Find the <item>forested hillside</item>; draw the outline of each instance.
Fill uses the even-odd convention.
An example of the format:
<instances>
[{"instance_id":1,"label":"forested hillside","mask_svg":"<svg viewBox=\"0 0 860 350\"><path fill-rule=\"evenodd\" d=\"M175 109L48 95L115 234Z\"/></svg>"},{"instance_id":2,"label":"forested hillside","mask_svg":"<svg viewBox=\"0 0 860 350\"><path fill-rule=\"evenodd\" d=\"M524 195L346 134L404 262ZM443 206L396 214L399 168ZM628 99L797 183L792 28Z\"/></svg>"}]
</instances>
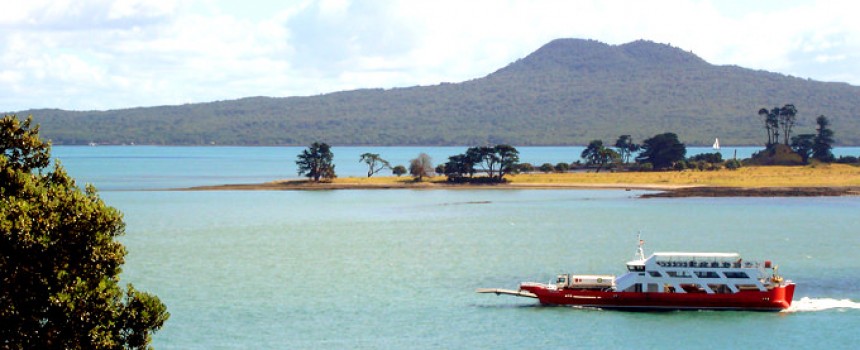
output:
<instances>
[{"instance_id":1,"label":"forested hillside","mask_svg":"<svg viewBox=\"0 0 860 350\"><path fill-rule=\"evenodd\" d=\"M42 127L42 134L57 144L85 144L91 142L113 144L158 144L307 145L317 140L336 145L473 145L506 143L516 145L583 145L596 138L613 142L621 134L632 134L635 142L665 131L677 132L682 142L692 145L708 145L718 136L724 145L759 145L767 140L758 110L792 103L799 109L794 133L813 133L815 117L824 114L830 119L839 145L860 145L860 88L842 83L826 83L732 66L715 66L684 50L643 40L615 46L589 40L559 39L546 44L535 52L483 78L462 82L409 88L357 90L307 97L255 97L208 103L101 111L76 112L57 110L18 111L22 115L31 114Z\"/></svg>"}]
</instances>

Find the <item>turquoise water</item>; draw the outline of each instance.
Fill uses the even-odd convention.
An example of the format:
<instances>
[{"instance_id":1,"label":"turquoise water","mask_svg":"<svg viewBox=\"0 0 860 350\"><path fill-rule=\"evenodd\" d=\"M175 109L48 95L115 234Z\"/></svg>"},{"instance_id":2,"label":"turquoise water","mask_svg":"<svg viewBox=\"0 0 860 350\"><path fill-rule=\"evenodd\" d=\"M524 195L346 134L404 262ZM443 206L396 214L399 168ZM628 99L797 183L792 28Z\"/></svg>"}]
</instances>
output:
<instances>
[{"instance_id":1,"label":"turquoise water","mask_svg":"<svg viewBox=\"0 0 860 350\"><path fill-rule=\"evenodd\" d=\"M153 337L157 349L303 349L574 348L666 348L672 346L719 348L853 348L860 321L860 264L857 260L860 238L855 227L860 198L781 198L637 199L638 191L584 190L441 190L221 192L117 191L102 191L103 199L124 212L128 232L122 239L129 251L122 279L159 296L173 314L163 330ZM548 282L557 273L623 273L623 263L634 256L637 230L647 242L645 251L737 251L747 259L775 260L784 276L798 282L795 311L782 313L710 312L636 313L536 306L534 300L474 293L477 287L515 288L522 281ZM118 184L116 189L129 189L127 182L142 175L129 171L113 173L105 166L121 158L127 169L144 169L167 180L154 181L166 188L202 181L185 174L199 170L173 169L176 160L126 157L105 146L105 153L60 160L72 170L93 175L95 184ZM264 170L267 157L254 161L233 158L220 148L181 148L212 168L233 169L212 174L215 180L241 178L246 171L262 178L268 172L235 165L256 162Z\"/></svg>"},{"instance_id":2,"label":"turquoise water","mask_svg":"<svg viewBox=\"0 0 860 350\"><path fill-rule=\"evenodd\" d=\"M288 178L297 178L295 159L305 147L181 147L157 146L58 146L53 148L53 156L60 159L71 175L80 181L92 183L102 190L125 190L158 189L239 183L257 183ZM366 176L367 166L359 161L360 155L367 152L379 154L393 165L408 166L409 162L423 152L431 156L434 164L444 163L450 156L466 152L466 147L332 147L338 177ZM518 147L521 161L539 165L545 163L573 162L578 160L584 147ZM726 159L733 157L736 149L738 158L746 158L759 149L751 147L724 148L720 151ZM834 150L834 154L860 156L860 147L843 147ZM688 155L715 152L710 148L691 148L687 150ZM392 175L387 169L382 175Z\"/></svg>"}]
</instances>

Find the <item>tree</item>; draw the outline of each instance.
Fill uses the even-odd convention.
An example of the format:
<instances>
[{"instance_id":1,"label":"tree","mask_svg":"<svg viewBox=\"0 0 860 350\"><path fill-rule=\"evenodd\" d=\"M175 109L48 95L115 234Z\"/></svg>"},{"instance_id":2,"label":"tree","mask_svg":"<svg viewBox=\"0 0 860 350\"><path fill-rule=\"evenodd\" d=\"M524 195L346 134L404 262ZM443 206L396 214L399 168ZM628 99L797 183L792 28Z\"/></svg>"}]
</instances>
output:
<instances>
[{"instance_id":1,"label":"tree","mask_svg":"<svg viewBox=\"0 0 860 350\"><path fill-rule=\"evenodd\" d=\"M766 147L770 147L773 143L774 144L778 142L779 129L779 107L775 107L770 110L763 108L758 111L758 115L763 118L765 127L767 134L768 139L767 140Z\"/></svg>"},{"instance_id":2,"label":"tree","mask_svg":"<svg viewBox=\"0 0 860 350\"><path fill-rule=\"evenodd\" d=\"M557 163L554 167L554 170L557 172L563 173L568 171L570 167L568 163L563 162L559 162L561 163Z\"/></svg>"},{"instance_id":3,"label":"tree","mask_svg":"<svg viewBox=\"0 0 860 350\"><path fill-rule=\"evenodd\" d=\"M500 160L493 147L484 146L480 147L474 147L468 148L465 154L467 160L475 166L479 167L486 172L490 178L495 177L496 164L500 162Z\"/></svg>"},{"instance_id":4,"label":"tree","mask_svg":"<svg viewBox=\"0 0 860 350\"><path fill-rule=\"evenodd\" d=\"M632 142L632 137L629 135L622 135L616 140L615 146L618 150L619 155L624 163L628 163L630 158L633 153L639 150L640 146Z\"/></svg>"},{"instance_id":5,"label":"tree","mask_svg":"<svg viewBox=\"0 0 860 350\"><path fill-rule=\"evenodd\" d=\"M821 114L816 120L817 126L817 133L814 139L812 153L813 158L822 162L833 162L834 157L831 151L832 149L832 144L836 141L832 138L834 134L832 130L827 127L830 125L828 118Z\"/></svg>"},{"instance_id":6,"label":"tree","mask_svg":"<svg viewBox=\"0 0 860 350\"><path fill-rule=\"evenodd\" d=\"M702 161L713 164L723 163L722 154L718 152L713 153L705 153L694 155L696 156L689 157L688 161L693 162Z\"/></svg>"},{"instance_id":7,"label":"tree","mask_svg":"<svg viewBox=\"0 0 860 350\"><path fill-rule=\"evenodd\" d=\"M602 140L592 140L584 150L581 154L581 158L583 158L586 162L586 164L593 165L598 164L598 155L600 151L604 148Z\"/></svg>"},{"instance_id":8,"label":"tree","mask_svg":"<svg viewBox=\"0 0 860 350\"><path fill-rule=\"evenodd\" d=\"M741 162L736 159L729 159L731 160L727 160L725 163L726 168L730 170L736 170L738 169L742 166Z\"/></svg>"},{"instance_id":9,"label":"tree","mask_svg":"<svg viewBox=\"0 0 860 350\"><path fill-rule=\"evenodd\" d=\"M599 172L602 167L607 164L620 160L621 156L618 153L611 149L604 147L602 140L592 140L583 152L580 157L584 158L589 165L597 165L597 169L596 172Z\"/></svg>"},{"instance_id":10,"label":"tree","mask_svg":"<svg viewBox=\"0 0 860 350\"><path fill-rule=\"evenodd\" d=\"M119 277L126 252L124 246L115 239L125 233L122 213L104 203L92 185L82 191L59 163L50 171L44 172L50 158L50 144L39 140L38 126L31 128L31 116L23 123L12 114L0 120L0 248L0 342L3 348L22 349L143 349L148 347L152 334L161 328L169 316L165 306L155 295L136 290L130 283L123 291Z\"/></svg>"},{"instance_id":11,"label":"tree","mask_svg":"<svg viewBox=\"0 0 860 350\"><path fill-rule=\"evenodd\" d=\"M335 166L333 163L333 154L329 145L325 143L315 142L307 149L302 151L296 162L298 169L298 175L304 175L313 181L318 182L322 179L328 181L336 177L335 172Z\"/></svg>"},{"instance_id":12,"label":"tree","mask_svg":"<svg viewBox=\"0 0 860 350\"><path fill-rule=\"evenodd\" d=\"M771 125L768 121L768 120L770 116L770 112L767 108L762 108L758 110L758 115L763 118L764 124L764 126L766 130L767 136L766 146L768 146L772 144L772 134L770 126Z\"/></svg>"},{"instance_id":13,"label":"tree","mask_svg":"<svg viewBox=\"0 0 860 350\"><path fill-rule=\"evenodd\" d=\"M410 161L409 173L414 177L416 181L422 181L423 177L427 177L431 176L434 170L431 157L425 153L420 153L418 157Z\"/></svg>"},{"instance_id":14,"label":"tree","mask_svg":"<svg viewBox=\"0 0 860 350\"><path fill-rule=\"evenodd\" d=\"M502 144L491 147L487 146L479 147L472 147L467 149L466 153L455 159L463 164L455 165L455 169L452 173L461 172L458 170L468 170L470 175L474 174L476 166L485 171L492 182L500 182L504 181L504 176L514 171L516 165L519 161L519 153L517 149L509 145Z\"/></svg>"},{"instance_id":15,"label":"tree","mask_svg":"<svg viewBox=\"0 0 860 350\"><path fill-rule=\"evenodd\" d=\"M370 177L376 173L384 169L388 168L390 169L391 167L389 162L381 158L379 154L369 153L365 153L360 156L360 161L366 163L368 167L367 177Z\"/></svg>"},{"instance_id":16,"label":"tree","mask_svg":"<svg viewBox=\"0 0 860 350\"><path fill-rule=\"evenodd\" d=\"M549 173L554 171L555 169L555 167L550 163L543 163L539 168L539 170L545 173Z\"/></svg>"},{"instance_id":17,"label":"tree","mask_svg":"<svg viewBox=\"0 0 860 350\"><path fill-rule=\"evenodd\" d=\"M800 134L792 137L791 148L797 153L801 156L804 163L808 163L809 158L812 154L815 140L816 136L815 134Z\"/></svg>"},{"instance_id":18,"label":"tree","mask_svg":"<svg viewBox=\"0 0 860 350\"><path fill-rule=\"evenodd\" d=\"M516 171L516 166L519 161L519 153L517 149L512 146L504 144L494 146L494 150L499 160L499 165L497 181L501 182L504 181L504 176Z\"/></svg>"},{"instance_id":19,"label":"tree","mask_svg":"<svg viewBox=\"0 0 860 350\"><path fill-rule=\"evenodd\" d=\"M796 122L797 108L792 104L787 104L782 107L775 107L770 110L763 108L758 111L758 115L763 117L764 123L768 136L767 147L780 142L779 136L782 129L784 145L789 145L791 131Z\"/></svg>"},{"instance_id":20,"label":"tree","mask_svg":"<svg viewBox=\"0 0 860 350\"><path fill-rule=\"evenodd\" d=\"M398 165L392 168L392 173L397 176L399 177L407 173L407 169L402 165Z\"/></svg>"},{"instance_id":21,"label":"tree","mask_svg":"<svg viewBox=\"0 0 860 350\"><path fill-rule=\"evenodd\" d=\"M466 156L465 154L459 154L461 155L450 156L448 161L444 167L444 173L447 177L448 181L460 181L467 175L472 176L475 171L473 165Z\"/></svg>"},{"instance_id":22,"label":"tree","mask_svg":"<svg viewBox=\"0 0 860 350\"><path fill-rule=\"evenodd\" d=\"M645 140L642 145L642 151L636 161L650 163L656 169L661 169L670 168L674 162L684 159L686 152L686 148L684 144L679 141L676 134L672 133L663 133Z\"/></svg>"},{"instance_id":23,"label":"tree","mask_svg":"<svg viewBox=\"0 0 860 350\"><path fill-rule=\"evenodd\" d=\"M517 168L517 173L530 173L535 171L535 166L530 163L521 163L516 166Z\"/></svg>"},{"instance_id":24,"label":"tree","mask_svg":"<svg viewBox=\"0 0 860 350\"><path fill-rule=\"evenodd\" d=\"M598 168L597 172L599 172L600 168L604 166L611 168L621 160L621 156L615 151L609 148L605 148L599 152L598 156L598 160L600 165Z\"/></svg>"},{"instance_id":25,"label":"tree","mask_svg":"<svg viewBox=\"0 0 860 350\"><path fill-rule=\"evenodd\" d=\"M787 104L780 108L778 113L779 119L779 125L782 127L784 142L785 145L789 145L791 131L796 121L797 108L792 104Z\"/></svg>"}]
</instances>

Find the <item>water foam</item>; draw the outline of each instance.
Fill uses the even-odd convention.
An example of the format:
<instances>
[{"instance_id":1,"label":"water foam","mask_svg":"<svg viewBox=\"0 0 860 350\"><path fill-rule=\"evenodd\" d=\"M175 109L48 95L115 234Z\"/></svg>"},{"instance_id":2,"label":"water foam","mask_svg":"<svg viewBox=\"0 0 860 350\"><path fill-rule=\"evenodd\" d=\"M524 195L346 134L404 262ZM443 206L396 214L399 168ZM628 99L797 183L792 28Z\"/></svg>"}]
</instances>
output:
<instances>
[{"instance_id":1,"label":"water foam","mask_svg":"<svg viewBox=\"0 0 860 350\"><path fill-rule=\"evenodd\" d=\"M849 299L816 298L803 297L799 300L794 301L789 308L782 312L801 312L820 311L834 309L844 310L849 309L860 310L860 302L855 302Z\"/></svg>"}]
</instances>

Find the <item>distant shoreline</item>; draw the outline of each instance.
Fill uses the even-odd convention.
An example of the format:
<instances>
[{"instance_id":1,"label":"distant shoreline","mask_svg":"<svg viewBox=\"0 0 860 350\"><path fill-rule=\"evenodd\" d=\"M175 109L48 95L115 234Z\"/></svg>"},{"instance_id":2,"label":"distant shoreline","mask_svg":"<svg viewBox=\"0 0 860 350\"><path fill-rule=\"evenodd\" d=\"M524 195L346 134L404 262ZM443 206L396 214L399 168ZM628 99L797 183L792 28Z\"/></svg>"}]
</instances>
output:
<instances>
[{"instance_id":1,"label":"distant shoreline","mask_svg":"<svg viewBox=\"0 0 860 350\"><path fill-rule=\"evenodd\" d=\"M601 189L658 191L644 194L639 198L724 197L810 197L833 196L860 196L860 186L819 186L797 187L752 187L748 188L732 187L656 184L633 184L615 183L611 184L591 183L516 183L494 184L453 184L441 182L425 182L367 183L349 182L315 183L302 180L280 181L252 184L231 184L175 189L182 191L316 191L339 190L375 190L398 189L429 190L591 190Z\"/></svg>"}]
</instances>

